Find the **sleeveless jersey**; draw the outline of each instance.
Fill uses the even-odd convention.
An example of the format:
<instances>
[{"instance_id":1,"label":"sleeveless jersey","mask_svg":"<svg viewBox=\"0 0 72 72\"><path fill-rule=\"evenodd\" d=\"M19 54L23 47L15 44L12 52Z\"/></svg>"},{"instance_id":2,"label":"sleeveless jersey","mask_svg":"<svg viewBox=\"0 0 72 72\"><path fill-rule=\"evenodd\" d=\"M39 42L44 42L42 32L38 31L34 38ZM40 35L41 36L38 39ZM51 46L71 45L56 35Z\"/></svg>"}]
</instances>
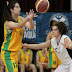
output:
<instances>
[{"instance_id":1,"label":"sleeveless jersey","mask_svg":"<svg viewBox=\"0 0 72 72\"><path fill-rule=\"evenodd\" d=\"M64 39L69 36L63 35L62 36L60 40L59 44L57 44L57 40L56 37L52 38L51 41L51 45L52 45L57 56L62 63L62 64L66 64L64 65L69 64L72 62L72 60L67 50L61 43L64 43Z\"/></svg>"},{"instance_id":2,"label":"sleeveless jersey","mask_svg":"<svg viewBox=\"0 0 72 72\"><path fill-rule=\"evenodd\" d=\"M24 52L22 48L20 51L20 59L21 63L28 64L30 61L31 50L29 48L28 50L25 55L25 53Z\"/></svg>"},{"instance_id":3,"label":"sleeveless jersey","mask_svg":"<svg viewBox=\"0 0 72 72\"><path fill-rule=\"evenodd\" d=\"M22 26L22 28L15 28L11 30L7 30L6 25L4 22L4 41L1 48L2 50L15 51L19 51L22 47L22 39L24 30ZM18 16L18 22L21 22L20 18Z\"/></svg>"},{"instance_id":4,"label":"sleeveless jersey","mask_svg":"<svg viewBox=\"0 0 72 72\"><path fill-rule=\"evenodd\" d=\"M39 55L39 61L43 63L47 63L48 62L48 58L47 58L42 54L42 50L40 50L38 51Z\"/></svg>"}]
</instances>

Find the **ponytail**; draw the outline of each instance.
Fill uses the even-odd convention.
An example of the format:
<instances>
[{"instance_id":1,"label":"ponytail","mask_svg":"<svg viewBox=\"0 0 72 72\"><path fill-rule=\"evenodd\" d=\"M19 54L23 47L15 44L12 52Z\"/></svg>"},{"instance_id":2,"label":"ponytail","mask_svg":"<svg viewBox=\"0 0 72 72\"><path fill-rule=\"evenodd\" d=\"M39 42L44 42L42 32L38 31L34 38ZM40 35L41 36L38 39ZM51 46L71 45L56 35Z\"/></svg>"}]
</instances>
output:
<instances>
[{"instance_id":1,"label":"ponytail","mask_svg":"<svg viewBox=\"0 0 72 72\"><path fill-rule=\"evenodd\" d=\"M8 6L6 5L5 4L4 9L2 20L4 23L6 20L11 21L12 19L12 17L10 11L8 10Z\"/></svg>"}]
</instances>

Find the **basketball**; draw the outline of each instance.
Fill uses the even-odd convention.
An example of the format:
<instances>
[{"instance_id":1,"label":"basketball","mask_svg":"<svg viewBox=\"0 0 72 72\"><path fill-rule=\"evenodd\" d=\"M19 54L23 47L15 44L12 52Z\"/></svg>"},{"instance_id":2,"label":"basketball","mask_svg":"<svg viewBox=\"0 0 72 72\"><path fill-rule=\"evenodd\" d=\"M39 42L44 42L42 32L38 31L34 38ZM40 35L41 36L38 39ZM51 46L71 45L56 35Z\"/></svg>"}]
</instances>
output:
<instances>
[{"instance_id":1,"label":"basketball","mask_svg":"<svg viewBox=\"0 0 72 72\"><path fill-rule=\"evenodd\" d=\"M37 0L35 3L35 7L37 12L42 13L44 13L48 11L50 6L50 5L48 0Z\"/></svg>"}]
</instances>

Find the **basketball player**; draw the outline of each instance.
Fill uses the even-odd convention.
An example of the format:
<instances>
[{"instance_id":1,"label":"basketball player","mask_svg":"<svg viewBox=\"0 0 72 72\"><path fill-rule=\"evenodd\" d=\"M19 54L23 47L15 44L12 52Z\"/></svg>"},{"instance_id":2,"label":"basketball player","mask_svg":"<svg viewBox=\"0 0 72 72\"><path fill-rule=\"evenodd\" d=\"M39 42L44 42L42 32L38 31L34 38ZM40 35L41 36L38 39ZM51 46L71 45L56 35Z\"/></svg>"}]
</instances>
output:
<instances>
[{"instance_id":1,"label":"basketball player","mask_svg":"<svg viewBox=\"0 0 72 72\"><path fill-rule=\"evenodd\" d=\"M30 72L32 69L32 72L37 72L36 68L34 64L32 64L32 61L33 53L31 49L28 49L24 47L20 50L19 58L20 68L20 72L25 72L25 70ZM23 44L27 44L27 42L25 41L23 41Z\"/></svg>"},{"instance_id":2,"label":"basketball player","mask_svg":"<svg viewBox=\"0 0 72 72\"><path fill-rule=\"evenodd\" d=\"M36 58L37 68L39 68L39 72L44 72L45 67L47 70L48 68L48 54L46 53L46 49L44 49L37 51L36 56Z\"/></svg>"},{"instance_id":3,"label":"basketball player","mask_svg":"<svg viewBox=\"0 0 72 72\"><path fill-rule=\"evenodd\" d=\"M49 55L48 58L49 56L48 61L48 68L51 68L51 72L55 72L54 71L58 66L59 64L60 66L61 62L56 55L52 46L51 46L48 51L49 51ZM46 41L50 40L50 39L54 38L53 33L53 31L50 31L47 36ZM57 21L53 20L50 22L50 28L52 29L53 24L58 23Z\"/></svg>"},{"instance_id":4,"label":"basketball player","mask_svg":"<svg viewBox=\"0 0 72 72\"><path fill-rule=\"evenodd\" d=\"M52 26L53 36L54 36L54 38L52 38L51 40L49 40L48 41L40 44L23 44L23 46L31 49L34 49L37 50L37 49L49 48L52 45L53 48L54 48L54 50L57 56L61 62L62 64L56 68L56 70L54 72L72 72L72 59L68 51L66 48L66 47L68 47L69 49L72 49L72 45L71 44L72 44L71 42L71 39L67 35L65 35L69 31L67 30L67 26L62 22L56 23L55 25ZM65 46L67 44L67 46ZM69 43L68 42L69 42ZM67 43L68 43L68 44Z\"/></svg>"},{"instance_id":5,"label":"basketball player","mask_svg":"<svg viewBox=\"0 0 72 72\"><path fill-rule=\"evenodd\" d=\"M2 60L4 63L5 67L7 71L8 72L18 72L18 55L19 51L22 47L22 40L24 29L23 31L23 26L28 27L26 28L33 29L34 27L33 20L31 20L35 17L37 17L37 16L32 9L31 11L30 9L29 14L27 12L27 16L24 20L23 18L19 16L20 14L21 9L19 3L18 2L13 0L13 1L8 4L10 5L5 6L5 7L3 15L4 29L4 41L1 48L1 56Z\"/></svg>"}]
</instances>

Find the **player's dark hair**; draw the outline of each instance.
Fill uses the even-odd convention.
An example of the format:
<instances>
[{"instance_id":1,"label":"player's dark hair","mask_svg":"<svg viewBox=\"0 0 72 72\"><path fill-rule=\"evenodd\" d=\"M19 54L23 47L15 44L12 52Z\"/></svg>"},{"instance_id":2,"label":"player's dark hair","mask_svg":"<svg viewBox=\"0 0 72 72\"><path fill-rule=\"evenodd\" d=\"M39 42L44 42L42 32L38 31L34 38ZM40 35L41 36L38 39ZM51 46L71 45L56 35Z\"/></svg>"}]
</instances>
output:
<instances>
[{"instance_id":1,"label":"player's dark hair","mask_svg":"<svg viewBox=\"0 0 72 72\"><path fill-rule=\"evenodd\" d=\"M68 28L66 24L63 22L59 22L54 25L52 26L57 26L57 28L58 28L60 33L62 34L60 35L66 34L68 32Z\"/></svg>"},{"instance_id":2,"label":"player's dark hair","mask_svg":"<svg viewBox=\"0 0 72 72\"><path fill-rule=\"evenodd\" d=\"M15 0L14 0L10 2L8 6L6 5L8 4L5 4L4 9L2 20L4 23L6 20L10 21L14 21L12 17L10 9L13 9L14 8L16 3L19 3Z\"/></svg>"},{"instance_id":3,"label":"player's dark hair","mask_svg":"<svg viewBox=\"0 0 72 72\"><path fill-rule=\"evenodd\" d=\"M49 25L50 25L51 30L52 30L52 26L58 22L55 20L51 20Z\"/></svg>"}]
</instances>

